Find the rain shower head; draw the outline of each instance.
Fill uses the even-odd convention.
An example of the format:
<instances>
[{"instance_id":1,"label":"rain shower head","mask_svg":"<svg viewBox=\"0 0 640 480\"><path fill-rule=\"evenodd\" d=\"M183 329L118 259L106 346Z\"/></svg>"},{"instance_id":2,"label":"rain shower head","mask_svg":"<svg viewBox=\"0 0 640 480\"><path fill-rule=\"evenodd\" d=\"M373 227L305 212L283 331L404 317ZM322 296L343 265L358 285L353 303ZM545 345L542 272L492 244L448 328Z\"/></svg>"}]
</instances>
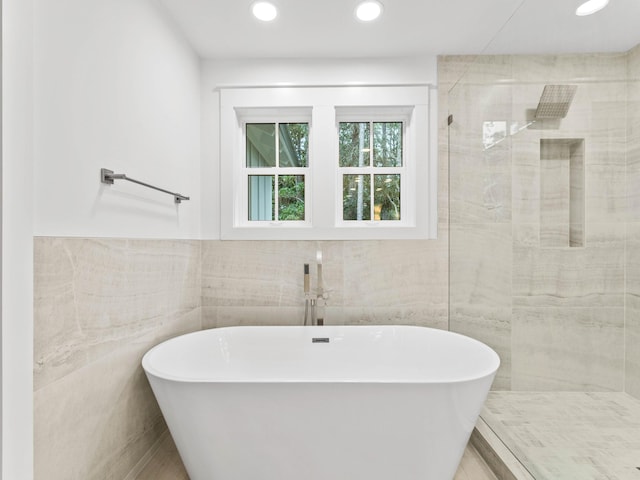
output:
<instances>
[{"instance_id":1,"label":"rain shower head","mask_svg":"<svg viewBox=\"0 0 640 480\"><path fill-rule=\"evenodd\" d=\"M558 119L563 118L567 115L568 111L577 89L577 85L546 85L544 89L538 104L535 115L535 119Z\"/></svg>"}]
</instances>

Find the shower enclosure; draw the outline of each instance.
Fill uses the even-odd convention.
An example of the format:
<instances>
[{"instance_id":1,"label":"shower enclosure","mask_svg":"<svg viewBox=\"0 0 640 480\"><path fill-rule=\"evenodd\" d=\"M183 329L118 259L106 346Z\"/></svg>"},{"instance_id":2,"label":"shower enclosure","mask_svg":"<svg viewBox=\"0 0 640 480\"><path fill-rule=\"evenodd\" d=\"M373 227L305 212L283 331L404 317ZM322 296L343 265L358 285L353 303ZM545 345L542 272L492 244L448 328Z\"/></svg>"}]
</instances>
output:
<instances>
[{"instance_id":1,"label":"shower enclosure","mask_svg":"<svg viewBox=\"0 0 640 480\"><path fill-rule=\"evenodd\" d=\"M481 417L535 480L640 479L640 272L640 45L615 52L460 56L447 56L439 58L440 122L448 144L450 267L450 329L479 339L497 350L503 362ZM534 9L533 0L522 3Z\"/></svg>"}]
</instances>

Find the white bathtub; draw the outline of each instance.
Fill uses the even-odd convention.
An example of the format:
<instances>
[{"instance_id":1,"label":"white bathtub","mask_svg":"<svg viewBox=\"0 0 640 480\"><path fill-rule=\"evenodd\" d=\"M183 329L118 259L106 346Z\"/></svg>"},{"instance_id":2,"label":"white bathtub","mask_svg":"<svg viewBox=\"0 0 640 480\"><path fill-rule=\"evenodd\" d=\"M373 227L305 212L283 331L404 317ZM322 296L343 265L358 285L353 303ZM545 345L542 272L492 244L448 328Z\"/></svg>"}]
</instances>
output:
<instances>
[{"instance_id":1,"label":"white bathtub","mask_svg":"<svg viewBox=\"0 0 640 480\"><path fill-rule=\"evenodd\" d=\"M328 326L320 327L232 327L202 331L173 338L151 349L141 361L191 480L452 480L499 364L497 353L482 343L454 333L427 328L403 326Z\"/></svg>"}]
</instances>

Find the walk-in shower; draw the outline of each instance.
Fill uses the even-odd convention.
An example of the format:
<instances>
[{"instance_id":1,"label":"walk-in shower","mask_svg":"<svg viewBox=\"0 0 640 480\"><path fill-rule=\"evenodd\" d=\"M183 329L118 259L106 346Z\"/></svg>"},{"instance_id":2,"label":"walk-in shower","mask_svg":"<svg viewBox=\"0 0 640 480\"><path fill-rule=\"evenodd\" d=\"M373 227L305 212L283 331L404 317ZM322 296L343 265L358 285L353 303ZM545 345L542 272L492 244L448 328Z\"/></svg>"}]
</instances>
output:
<instances>
[{"instance_id":1,"label":"walk-in shower","mask_svg":"<svg viewBox=\"0 0 640 480\"><path fill-rule=\"evenodd\" d=\"M496 349L503 361L481 418L517 460L527 479L554 480L637 479L640 471L640 353L636 347L640 337L640 81L640 36L634 44L613 47L608 44L603 21L615 12L607 10L591 20L592 35L602 36L602 49L592 52L566 52L560 44L557 53L550 52L441 58L439 64L442 111L439 121L449 140L441 158L448 159L450 266L450 330L473 336ZM505 41L497 37L486 50L494 54ZM523 1L522 13L535 9L533 0ZM514 33L509 22L502 33L506 36ZM453 115L453 122L447 127L447 116Z\"/></svg>"}]
</instances>

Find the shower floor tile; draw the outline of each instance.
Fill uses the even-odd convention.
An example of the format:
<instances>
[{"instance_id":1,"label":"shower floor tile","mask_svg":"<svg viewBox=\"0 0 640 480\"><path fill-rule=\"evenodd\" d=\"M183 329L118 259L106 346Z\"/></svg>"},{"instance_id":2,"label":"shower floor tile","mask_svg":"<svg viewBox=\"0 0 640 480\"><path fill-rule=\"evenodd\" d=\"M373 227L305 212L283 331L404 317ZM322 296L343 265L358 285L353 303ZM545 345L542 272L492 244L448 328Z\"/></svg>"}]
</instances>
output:
<instances>
[{"instance_id":1,"label":"shower floor tile","mask_svg":"<svg viewBox=\"0 0 640 480\"><path fill-rule=\"evenodd\" d=\"M640 480L640 401L624 393L532 392L491 392L482 413L482 418L521 462L536 480Z\"/></svg>"},{"instance_id":2,"label":"shower floor tile","mask_svg":"<svg viewBox=\"0 0 640 480\"><path fill-rule=\"evenodd\" d=\"M166 435L158 449L147 465L135 478L135 480L190 480L185 470L174 443L170 435ZM457 473L453 480L496 480L496 478L475 449L469 444L465 451Z\"/></svg>"}]
</instances>

